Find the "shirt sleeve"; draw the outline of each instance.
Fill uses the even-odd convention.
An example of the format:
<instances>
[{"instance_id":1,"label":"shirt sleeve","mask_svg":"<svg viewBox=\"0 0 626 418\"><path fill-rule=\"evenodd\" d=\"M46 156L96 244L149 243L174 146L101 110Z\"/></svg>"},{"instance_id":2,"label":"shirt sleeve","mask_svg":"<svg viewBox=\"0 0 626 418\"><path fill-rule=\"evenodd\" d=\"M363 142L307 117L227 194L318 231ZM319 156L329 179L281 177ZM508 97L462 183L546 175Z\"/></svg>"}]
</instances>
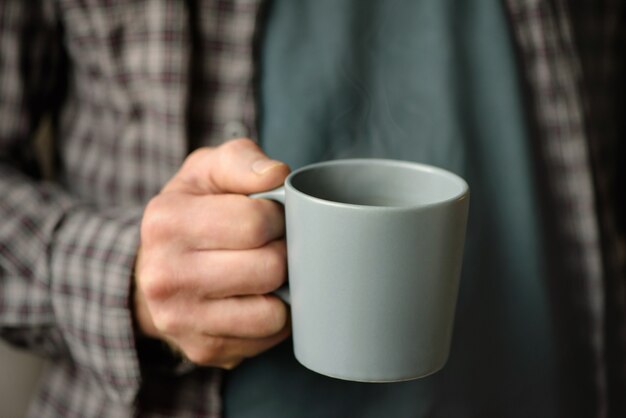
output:
<instances>
[{"instance_id":1,"label":"shirt sleeve","mask_svg":"<svg viewBox=\"0 0 626 418\"><path fill-rule=\"evenodd\" d=\"M10 343L65 361L69 360L99 381L109 396L119 402L129 403L133 400L139 387L140 375L129 298L133 266L139 239L139 227L143 207L117 207L103 211L77 199L57 184L42 180L35 157L33 137L43 117L55 111L62 101L66 68L61 31L52 2L8 0L0 2L0 336Z\"/></svg>"}]
</instances>

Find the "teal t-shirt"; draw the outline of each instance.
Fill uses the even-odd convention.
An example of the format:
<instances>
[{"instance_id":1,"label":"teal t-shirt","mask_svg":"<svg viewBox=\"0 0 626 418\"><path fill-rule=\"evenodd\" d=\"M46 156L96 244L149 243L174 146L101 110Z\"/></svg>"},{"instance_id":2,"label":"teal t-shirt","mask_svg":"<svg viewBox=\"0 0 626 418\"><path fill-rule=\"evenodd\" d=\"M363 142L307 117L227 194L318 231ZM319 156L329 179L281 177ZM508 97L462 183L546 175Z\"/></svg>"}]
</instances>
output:
<instances>
[{"instance_id":1,"label":"teal t-shirt","mask_svg":"<svg viewBox=\"0 0 626 418\"><path fill-rule=\"evenodd\" d=\"M336 417L549 417L558 415L554 340L547 297L536 189L518 70L506 17L499 0L278 0L271 2L261 50L260 95L260 142L271 157L285 161L294 168L316 161L347 157L383 157L423 162L446 168L466 178L472 191L467 241L451 354L443 371L419 381L389 384L368 384L340 381L310 372L294 360L290 341L246 362L227 375L224 395L227 418Z\"/></svg>"}]
</instances>

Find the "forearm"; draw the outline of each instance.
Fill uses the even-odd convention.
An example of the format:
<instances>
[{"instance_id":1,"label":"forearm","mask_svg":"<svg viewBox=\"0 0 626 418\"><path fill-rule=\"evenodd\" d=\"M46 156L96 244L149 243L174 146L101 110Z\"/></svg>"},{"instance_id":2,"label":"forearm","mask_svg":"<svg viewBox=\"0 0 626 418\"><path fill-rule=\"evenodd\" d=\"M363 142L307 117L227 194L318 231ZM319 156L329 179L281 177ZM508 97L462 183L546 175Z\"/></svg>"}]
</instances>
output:
<instances>
[{"instance_id":1,"label":"forearm","mask_svg":"<svg viewBox=\"0 0 626 418\"><path fill-rule=\"evenodd\" d=\"M135 348L129 297L133 263L138 243L139 223L143 208L114 208L104 211L97 210L72 197L57 186L36 181L6 164L0 164L0 192L3 197L0 208L0 334L11 342L54 356L68 356L80 367L90 369L115 398L131 399L139 384L139 370Z\"/></svg>"}]
</instances>

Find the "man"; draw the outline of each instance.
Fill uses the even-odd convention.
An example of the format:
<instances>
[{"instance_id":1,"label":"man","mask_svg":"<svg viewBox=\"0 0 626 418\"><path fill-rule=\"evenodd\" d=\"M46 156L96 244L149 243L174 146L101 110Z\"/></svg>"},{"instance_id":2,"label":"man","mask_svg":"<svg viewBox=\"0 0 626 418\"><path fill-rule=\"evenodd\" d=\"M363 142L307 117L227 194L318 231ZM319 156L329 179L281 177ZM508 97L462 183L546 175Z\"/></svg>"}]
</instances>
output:
<instances>
[{"instance_id":1,"label":"man","mask_svg":"<svg viewBox=\"0 0 626 418\"><path fill-rule=\"evenodd\" d=\"M583 120L600 121L603 114L583 110L580 72L607 81L594 98L610 115L618 106L607 99L618 82L620 27L616 23L596 38L572 37L568 11L561 2L474 2L272 2L264 9L258 0L82 2L72 0L27 2L4 0L1 15L0 202L0 318L2 338L53 359L30 411L30 416L460 416L621 416L624 365L623 314L624 288L619 246L624 232L611 197L619 170L611 151L619 128L607 121L597 149L590 148ZM279 186L292 166L343 156L378 156L430 162L463 174L473 189L473 202L455 336L448 366L432 378L402 384L366 385L327 379L294 363L287 339L290 329L287 308L270 293L286 280L284 228L280 206L245 195ZM52 182L43 181L37 172L31 140L44 116L53 121L55 175ZM601 41L604 66L588 68L584 39ZM589 21L624 15L620 5L608 4L588 12ZM528 83L530 100L524 102L523 84Z\"/></svg>"}]
</instances>

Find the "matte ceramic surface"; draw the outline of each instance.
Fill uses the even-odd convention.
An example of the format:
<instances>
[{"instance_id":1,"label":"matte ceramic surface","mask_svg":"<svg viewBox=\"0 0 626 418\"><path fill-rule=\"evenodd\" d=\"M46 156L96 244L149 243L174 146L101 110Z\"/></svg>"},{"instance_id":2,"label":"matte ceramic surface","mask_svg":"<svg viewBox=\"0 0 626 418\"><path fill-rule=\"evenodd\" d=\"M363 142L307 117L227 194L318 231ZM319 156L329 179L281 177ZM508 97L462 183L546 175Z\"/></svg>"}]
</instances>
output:
<instances>
[{"instance_id":1,"label":"matte ceramic surface","mask_svg":"<svg viewBox=\"0 0 626 418\"><path fill-rule=\"evenodd\" d=\"M414 379L433 373L444 366L449 352L461 265L469 200L468 185L459 177L442 169L414 163L374 159L331 161L307 166L291 173L282 188L253 196L283 201L286 213L290 301L292 314L294 349L296 357L303 365L324 375L355 381L384 382Z\"/></svg>"}]
</instances>

